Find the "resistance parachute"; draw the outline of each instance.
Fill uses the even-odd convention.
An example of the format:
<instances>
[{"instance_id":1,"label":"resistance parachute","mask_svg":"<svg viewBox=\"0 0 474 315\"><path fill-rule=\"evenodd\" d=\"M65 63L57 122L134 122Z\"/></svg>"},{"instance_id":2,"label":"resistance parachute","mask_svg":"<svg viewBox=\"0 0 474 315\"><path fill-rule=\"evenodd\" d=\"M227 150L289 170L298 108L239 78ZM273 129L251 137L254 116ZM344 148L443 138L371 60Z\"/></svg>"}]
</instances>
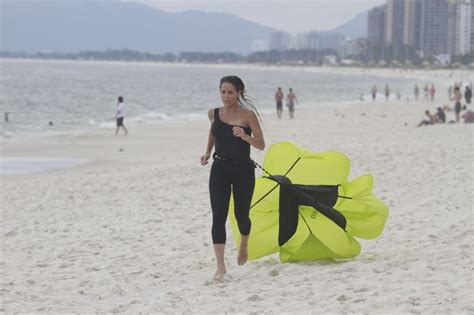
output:
<instances>
[{"instance_id":1,"label":"resistance parachute","mask_svg":"<svg viewBox=\"0 0 474 315\"><path fill-rule=\"evenodd\" d=\"M373 179L371 175L363 175L347 183L350 166L349 160L344 154L337 152L329 152L315 153L289 142L281 142L272 146L265 156L263 168L269 176L257 178L250 211L252 226L248 245L249 261L278 252L282 262L319 260L326 259L347 259L359 256L362 247L355 238L374 239L381 234L388 216L388 207L372 193ZM234 214L233 201L231 199L229 212L232 230L237 247L240 245L240 234Z\"/></svg>"}]
</instances>

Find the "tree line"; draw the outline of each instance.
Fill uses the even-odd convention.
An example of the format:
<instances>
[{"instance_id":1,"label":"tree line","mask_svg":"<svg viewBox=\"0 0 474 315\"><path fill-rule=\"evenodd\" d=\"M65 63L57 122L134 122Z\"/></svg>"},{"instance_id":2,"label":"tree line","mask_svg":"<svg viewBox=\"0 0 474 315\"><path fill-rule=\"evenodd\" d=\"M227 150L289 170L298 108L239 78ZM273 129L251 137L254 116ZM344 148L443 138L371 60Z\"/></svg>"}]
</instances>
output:
<instances>
[{"instance_id":1,"label":"tree line","mask_svg":"<svg viewBox=\"0 0 474 315\"><path fill-rule=\"evenodd\" d=\"M339 63L341 58L336 50L330 49L293 49L282 51L274 50L255 52L245 55L229 52L196 52L166 53L162 54L143 52L127 49L109 49L102 51L84 51L72 53L56 52L41 52L33 53L0 51L0 58L60 59L67 60L90 60L123 61L164 62L212 63L251 63L274 64L294 64L321 65L329 62L328 56L333 56L333 60ZM385 49L383 58L375 58L371 54L369 48L369 53L352 56L347 56L354 61L353 65L360 66L379 66L383 65L392 66L408 66L418 67L434 63L434 57L421 58L411 49L407 49L403 51L405 57L404 60L398 60L391 49ZM474 61L474 55L472 52L465 55L452 57L452 64L471 65ZM383 61L382 65L379 61Z\"/></svg>"}]
</instances>

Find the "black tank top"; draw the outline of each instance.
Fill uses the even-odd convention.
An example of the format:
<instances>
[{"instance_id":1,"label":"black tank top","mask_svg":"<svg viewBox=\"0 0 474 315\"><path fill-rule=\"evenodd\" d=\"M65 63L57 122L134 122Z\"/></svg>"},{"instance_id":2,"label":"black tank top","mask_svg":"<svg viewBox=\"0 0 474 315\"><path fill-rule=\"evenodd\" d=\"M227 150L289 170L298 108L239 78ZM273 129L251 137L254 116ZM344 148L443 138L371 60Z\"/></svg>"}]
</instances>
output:
<instances>
[{"instance_id":1,"label":"black tank top","mask_svg":"<svg viewBox=\"0 0 474 315\"><path fill-rule=\"evenodd\" d=\"M221 157L228 159L245 160L250 158L250 144L238 137L235 137L232 130L234 126L226 123L220 120L219 113L219 108L214 108L214 120L211 126L211 132L215 139L215 153ZM251 135L251 129L248 127L236 126L243 128L246 134Z\"/></svg>"}]
</instances>

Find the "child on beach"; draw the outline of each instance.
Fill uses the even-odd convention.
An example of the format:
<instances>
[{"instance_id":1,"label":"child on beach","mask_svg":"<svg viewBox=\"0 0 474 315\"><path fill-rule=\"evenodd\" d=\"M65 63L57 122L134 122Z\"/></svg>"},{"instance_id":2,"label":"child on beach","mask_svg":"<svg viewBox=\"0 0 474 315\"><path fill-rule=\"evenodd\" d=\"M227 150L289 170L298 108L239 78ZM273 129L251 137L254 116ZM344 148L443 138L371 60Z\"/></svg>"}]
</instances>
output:
<instances>
[{"instance_id":1,"label":"child on beach","mask_svg":"<svg viewBox=\"0 0 474 315\"><path fill-rule=\"evenodd\" d=\"M208 116L211 122L206 151L200 158L201 165L207 165L214 147L213 161L209 180L210 197L212 212L212 237L216 259L217 268L213 279L217 281L222 282L226 273L224 258L224 252L226 240L226 230L225 226L228 213L231 191L234 199L234 210L241 237L240 247L237 260L239 265L243 265L247 261L248 255L247 247L251 226L249 215L251 201L255 183L255 171L250 155L251 146L263 151L265 144L259 120L259 115L254 105L248 97L243 81L237 76L225 76L220 81L219 89L223 107L208 110Z\"/></svg>"}]
</instances>

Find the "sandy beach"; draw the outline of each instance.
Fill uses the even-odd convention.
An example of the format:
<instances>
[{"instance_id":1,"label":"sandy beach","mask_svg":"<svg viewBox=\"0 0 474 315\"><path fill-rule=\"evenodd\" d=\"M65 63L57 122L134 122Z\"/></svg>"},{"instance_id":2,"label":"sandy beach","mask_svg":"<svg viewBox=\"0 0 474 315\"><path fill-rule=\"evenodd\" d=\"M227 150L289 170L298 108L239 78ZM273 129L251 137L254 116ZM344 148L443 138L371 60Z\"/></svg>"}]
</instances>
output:
<instances>
[{"instance_id":1,"label":"sandy beach","mask_svg":"<svg viewBox=\"0 0 474 315\"><path fill-rule=\"evenodd\" d=\"M205 149L210 122L201 120L142 126L128 124L129 136L114 136L114 130L103 129L77 135L66 135L1 142L1 157L59 158L80 159L81 163L73 167L33 173L1 176L1 232L2 252L0 263L2 313L23 312L229 313L398 314L474 314L473 258L474 124L441 124L417 128L426 111L448 103L444 87L440 87L437 102L407 100L367 102L346 105L320 104L312 109L296 107L296 119L290 121L285 107L283 119L278 120L275 114L263 114L263 129L267 145L264 152L253 151L252 157L262 164L265 151L275 142L291 141L314 151L336 150L346 154L351 160L350 179L369 172L375 178L374 193L389 206L389 217L384 231L378 239L370 241L361 240L362 252L358 258L343 262L280 263L276 254L238 267L236 259L237 254L229 227L226 261L229 278L221 284L211 281L215 266L211 235L211 214L208 190L209 167L201 167L199 158ZM454 112L447 112L447 120L454 120ZM436 79L449 79L440 72Z\"/></svg>"}]
</instances>

